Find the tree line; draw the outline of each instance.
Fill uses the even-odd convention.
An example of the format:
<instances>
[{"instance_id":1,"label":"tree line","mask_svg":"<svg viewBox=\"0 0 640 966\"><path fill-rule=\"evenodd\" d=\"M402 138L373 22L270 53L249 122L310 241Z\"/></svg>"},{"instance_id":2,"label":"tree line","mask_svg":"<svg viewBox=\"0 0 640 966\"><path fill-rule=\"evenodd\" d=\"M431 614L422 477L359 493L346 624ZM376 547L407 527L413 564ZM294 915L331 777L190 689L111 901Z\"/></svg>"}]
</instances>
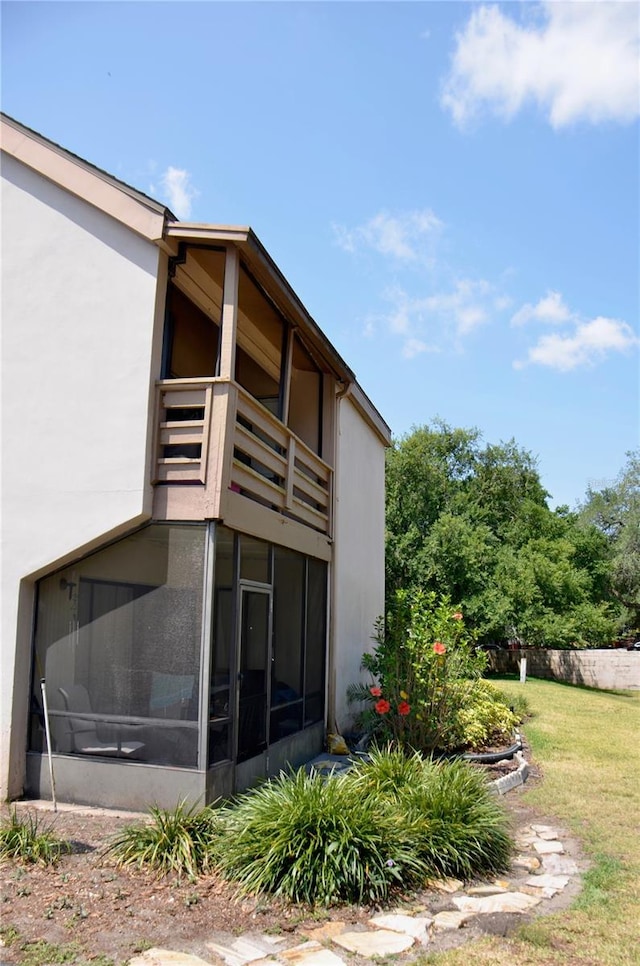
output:
<instances>
[{"instance_id":1,"label":"tree line","mask_svg":"<svg viewBox=\"0 0 640 966\"><path fill-rule=\"evenodd\" d=\"M388 601L398 589L420 588L449 598L464 610L465 623L482 645L513 642L548 647L603 646L629 633L640 636L640 450L627 454L627 462L616 479L603 489L587 489L583 502L574 510L564 506L551 510L534 457L515 443L485 444L478 429L452 428L438 419L393 442L386 456L386 584Z\"/></svg>"}]
</instances>

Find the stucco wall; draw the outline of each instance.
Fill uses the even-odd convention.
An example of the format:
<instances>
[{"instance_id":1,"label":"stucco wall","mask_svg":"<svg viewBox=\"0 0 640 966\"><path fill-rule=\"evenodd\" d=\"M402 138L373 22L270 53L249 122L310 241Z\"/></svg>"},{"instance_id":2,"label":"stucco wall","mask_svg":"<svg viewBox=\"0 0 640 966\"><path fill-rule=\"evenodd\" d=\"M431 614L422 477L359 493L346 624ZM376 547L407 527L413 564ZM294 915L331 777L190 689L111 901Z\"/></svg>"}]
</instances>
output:
<instances>
[{"instance_id":1,"label":"stucco wall","mask_svg":"<svg viewBox=\"0 0 640 966\"><path fill-rule=\"evenodd\" d=\"M535 677L548 678L605 690L640 690L640 652L632 652L622 649L555 650L528 649L523 651L504 651L490 652L490 666L501 673L518 673L520 657L527 657L527 674Z\"/></svg>"},{"instance_id":2,"label":"stucco wall","mask_svg":"<svg viewBox=\"0 0 640 966\"><path fill-rule=\"evenodd\" d=\"M340 403L338 419L338 445L336 482L335 553L333 589L334 601L333 627L334 659L330 672L335 693L335 716L339 729L348 730L351 714L346 698L347 686L361 679L360 664L362 654L371 648L371 637L375 620L384 611L384 488L385 446L363 419L347 396Z\"/></svg>"},{"instance_id":3,"label":"stucco wall","mask_svg":"<svg viewBox=\"0 0 640 966\"><path fill-rule=\"evenodd\" d=\"M79 548L98 542L102 535L120 532L150 513L151 488L148 481L149 399L160 353L156 305L159 250L111 218L64 191L15 160L2 155L2 248L3 270L2 309L2 524L2 616L0 709L0 797L21 792L27 708L25 699L11 703L11 694L27 696L34 577ZM8 750L12 730L12 755Z\"/></svg>"}]
</instances>

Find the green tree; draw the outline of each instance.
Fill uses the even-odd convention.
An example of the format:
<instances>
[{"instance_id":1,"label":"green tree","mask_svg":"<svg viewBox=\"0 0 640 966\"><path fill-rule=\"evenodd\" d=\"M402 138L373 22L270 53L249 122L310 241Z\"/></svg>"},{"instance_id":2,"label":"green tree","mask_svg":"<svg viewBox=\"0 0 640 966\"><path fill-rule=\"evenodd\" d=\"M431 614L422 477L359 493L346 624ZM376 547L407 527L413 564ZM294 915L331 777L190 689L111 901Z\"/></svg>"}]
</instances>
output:
<instances>
[{"instance_id":1,"label":"green tree","mask_svg":"<svg viewBox=\"0 0 640 966\"><path fill-rule=\"evenodd\" d=\"M627 452L627 462L615 480L609 485L599 489L588 488L585 501L580 510L579 518L588 533L594 526L607 546L610 554L608 573L610 591L620 608L620 624L630 630L638 632L640 628L640 450Z\"/></svg>"},{"instance_id":2,"label":"green tree","mask_svg":"<svg viewBox=\"0 0 640 966\"><path fill-rule=\"evenodd\" d=\"M482 643L512 639L554 647L603 644L613 637L614 625L609 586L610 547L602 531L563 508L552 512L533 457L514 442L483 445L478 430L453 429L439 420L395 441L387 457L387 589L389 600L398 589L423 588L461 604L469 627Z\"/></svg>"}]
</instances>

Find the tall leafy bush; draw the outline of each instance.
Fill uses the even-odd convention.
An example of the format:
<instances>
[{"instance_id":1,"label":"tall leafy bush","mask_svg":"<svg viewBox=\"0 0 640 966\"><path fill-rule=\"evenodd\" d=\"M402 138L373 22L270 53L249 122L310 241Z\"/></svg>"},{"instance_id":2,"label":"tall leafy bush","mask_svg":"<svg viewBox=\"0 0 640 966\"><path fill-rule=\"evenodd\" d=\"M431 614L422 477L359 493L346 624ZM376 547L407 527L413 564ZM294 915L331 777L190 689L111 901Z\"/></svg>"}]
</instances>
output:
<instances>
[{"instance_id":1,"label":"tall leafy bush","mask_svg":"<svg viewBox=\"0 0 640 966\"><path fill-rule=\"evenodd\" d=\"M438 599L435 593L414 589L395 591L385 620L381 619L376 624L373 652L364 655L362 665L375 679L370 686L357 685L349 688L349 699L364 701L366 706L361 723L382 741L394 741L421 752L456 748L460 743L459 710L471 703L475 685L486 666L486 654L477 651L465 630L463 615L446 597Z\"/></svg>"}]
</instances>

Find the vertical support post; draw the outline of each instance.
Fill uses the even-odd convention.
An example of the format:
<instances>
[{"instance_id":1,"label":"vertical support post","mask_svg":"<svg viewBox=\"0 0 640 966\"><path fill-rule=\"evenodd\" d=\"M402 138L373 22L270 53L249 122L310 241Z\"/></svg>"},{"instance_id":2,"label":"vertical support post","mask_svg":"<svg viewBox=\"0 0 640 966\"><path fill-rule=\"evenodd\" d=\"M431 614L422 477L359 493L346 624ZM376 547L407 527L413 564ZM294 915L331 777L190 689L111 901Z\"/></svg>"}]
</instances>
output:
<instances>
[{"instance_id":1,"label":"vertical support post","mask_svg":"<svg viewBox=\"0 0 640 966\"><path fill-rule=\"evenodd\" d=\"M282 408L281 419L285 426L289 427L289 413L291 384L294 331L292 325L286 326L286 344L282 360L281 378L282 392Z\"/></svg>"},{"instance_id":2,"label":"vertical support post","mask_svg":"<svg viewBox=\"0 0 640 966\"><path fill-rule=\"evenodd\" d=\"M230 245L226 251L221 329L220 376L224 379L235 379L235 364L237 332L239 274L239 254L238 249Z\"/></svg>"},{"instance_id":3,"label":"vertical support post","mask_svg":"<svg viewBox=\"0 0 640 966\"><path fill-rule=\"evenodd\" d=\"M231 481L231 474L233 459L238 391L235 384L216 382L213 396L212 417L210 432L211 439L209 448L207 474L208 483L205 498L205 513L207 518L220 519L224 515L223 510L224 498Z\"/></svg>"}]
</instances>

